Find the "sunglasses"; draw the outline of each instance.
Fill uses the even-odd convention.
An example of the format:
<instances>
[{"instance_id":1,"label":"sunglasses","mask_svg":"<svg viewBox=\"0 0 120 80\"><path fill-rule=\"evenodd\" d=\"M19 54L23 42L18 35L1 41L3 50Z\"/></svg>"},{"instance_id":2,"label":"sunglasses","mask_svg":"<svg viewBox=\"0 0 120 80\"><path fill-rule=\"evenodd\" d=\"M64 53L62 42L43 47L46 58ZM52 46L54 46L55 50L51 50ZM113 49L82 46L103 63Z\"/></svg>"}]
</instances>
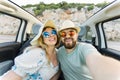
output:
<instances>
[{"instance_id":1,"label":"sunglasses","mask_svg":"<svg viewBox=\"0 0 120 80\"><path fill-rule=\"evenodd\" d=\"M65 33L67 32L60 32L60 36L62 37L66 37L67 35L67 34L71 37L73 37L75 35L75 31L68 31L70 32Z\"/></svg>"},{"instance_id":2,"label":"sunglasses","mask_svg":"<svg viewBox=\"0 0 120 80\"><path fill-rule=\"evenodd\" d=\"M56 30L51 30L51 32L50 33L46 31L45 30L42 34L44 38L47 38L51 36L49 35L56 35L57 34Z\"/></svg>"}]
</instances>

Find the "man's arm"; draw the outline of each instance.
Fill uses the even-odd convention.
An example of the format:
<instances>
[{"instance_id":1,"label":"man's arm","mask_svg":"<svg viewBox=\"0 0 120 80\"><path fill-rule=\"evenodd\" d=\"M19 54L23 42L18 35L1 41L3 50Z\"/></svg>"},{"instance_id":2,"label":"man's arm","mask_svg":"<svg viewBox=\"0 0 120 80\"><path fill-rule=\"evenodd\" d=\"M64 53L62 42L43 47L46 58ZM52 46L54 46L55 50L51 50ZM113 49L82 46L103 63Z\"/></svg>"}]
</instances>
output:
<instances>
[{"instance_id":1,"label":"man's arm","mask_svg":"<svg viewBox=\"0 0 120 80\"><path fill-rule=\"evenodd\" d=\"M120 62L112 58L101 55L99 54L93 53L86 56L86 62L89 68L91 73L92 73L94 80L120 80Z\"/></svg>"},{"instance_id":2,"label":"man's arm","mask_svg":"<svg viewBox=\"0 0 120 80\"><path fill-rule=\"evenodd\" d=\"M11 70L9 71L2 76L1 79L2 80L22 80L22 77L21 77L14 72L14 71Z\"/></svg>"}]
</instances>

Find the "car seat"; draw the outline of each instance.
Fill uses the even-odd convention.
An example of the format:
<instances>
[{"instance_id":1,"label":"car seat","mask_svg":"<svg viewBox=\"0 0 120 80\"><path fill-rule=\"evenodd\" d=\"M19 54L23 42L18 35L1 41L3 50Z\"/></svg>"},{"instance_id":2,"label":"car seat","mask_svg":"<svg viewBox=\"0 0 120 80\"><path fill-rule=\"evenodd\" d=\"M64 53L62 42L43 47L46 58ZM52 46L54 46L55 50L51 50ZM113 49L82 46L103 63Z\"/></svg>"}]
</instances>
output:
<instances>
[{"instance_id":1,"label":"car seat","mask_svg":"<svg viewBox=\"0 0 120 80\"><path fill-rule=\"evenodd\" d=\"M80 29L81 29L78 36L78 41L81 41L83 36L86 34L86 27L85 26L81 26Z\"/></svg>"},{"instance_id":2,"label":"car seat","mask_svg":"<svg viewBox=\"0 0 120 80\"><path fill-rule=\"evenodd\" d=\"M30 43L33 38L38 34L39 30L42 25L39 23L35 23L32 27L32 33L33 31L32 36L34 37L30 38L29 36L29 39L24 43L20 49L20 53L19 51L18 55L22 54L25 48L29 46L31 46L31 44Z\"/></svg>"}]
</instances>

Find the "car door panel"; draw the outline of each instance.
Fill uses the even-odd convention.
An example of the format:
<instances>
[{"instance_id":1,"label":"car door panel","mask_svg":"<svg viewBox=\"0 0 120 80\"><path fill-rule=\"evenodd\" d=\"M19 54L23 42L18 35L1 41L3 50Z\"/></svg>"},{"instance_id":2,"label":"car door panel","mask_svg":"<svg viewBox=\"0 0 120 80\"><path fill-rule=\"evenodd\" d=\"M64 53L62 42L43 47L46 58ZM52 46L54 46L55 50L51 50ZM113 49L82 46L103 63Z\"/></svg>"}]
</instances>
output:
<instances>
[{"instance_id":1,"label":"car door panel","mask_svg":"<svg viewBox=\"0 0 120 80\"><path fill-rule=\"evenodd\" d=\"M120 52L115 50L104 48L106 49L101 49L99 50L103 55L108 56L114 58L118 60L120 60Z\"/></svg>"},{"instance_id":2,"label":"car door panel","mask_svg":"<svg viewBox=\"0 0 120 80\"><path fill-rule=\"evenodd\" d=\"M4 43L0 44L0 62L8 60L13 60L17 55L19 51L20 45L20 43L12 42L8 43Z\"/></svg>"},{"instance_id":3,"label":"car door panel","mask_svg":"<svg viewBox=\"0 0 120 80\"><path fill-rule=\"evenodd\" d=\"M20 45L22 44L15 42L9 42L5 43L1 43L0 46L0 75L1 75L10 69L11 69L12 65L13 67L14 61L13 62L14 59L17 55L19 51Z\"/></svg>"},{"instance_id":4,"label":"car door panel","mask_svg":"<svg viewBox=\"0 0 120 80\"><path fill-rule=\"evenodd\" d=\"M14 62L11 60L6 60L8 61L4 61L0 63L0 76L10 69L11 69L11 65L12 66Z\"/></svg>"}]
</instances>

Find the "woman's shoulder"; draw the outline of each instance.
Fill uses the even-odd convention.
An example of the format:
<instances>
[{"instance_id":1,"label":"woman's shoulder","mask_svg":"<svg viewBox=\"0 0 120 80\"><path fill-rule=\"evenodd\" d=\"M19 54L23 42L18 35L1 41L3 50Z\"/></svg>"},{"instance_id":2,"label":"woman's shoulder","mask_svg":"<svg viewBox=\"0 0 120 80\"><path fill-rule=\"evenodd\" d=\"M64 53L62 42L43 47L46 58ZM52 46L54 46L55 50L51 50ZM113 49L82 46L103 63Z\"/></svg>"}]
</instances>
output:
<instances>
[{"instance_id":1,"label":"woman's shoulder","mask_svg":"<svg viewBox=\"0 0 120 80\"><path fill-rule=\"evenodd\" d=\"M44 51L41 47L35 46L31 46L27 47L24 51L26 53L30 52L31 51Z\"/></svg>"},{"instance_id":2,"label":"woman's shoulder","mask_svg":"<svg viewBox=\"0 0 120 80\"><path fill-rule=\"evenodd\" d=\"M16 57L15 60L16 65L25 66L23 67L28 67L29 65L29 68L31 64L31 66L35 66L40 62L42 62L43 63L45 58L45 54L44 56L45 52L43 52L43 49L39 47L35 47L31 46L33 47L29 47L25 49L24 53Z\"/></svg>"},{"instance_id":3,"label":"woman's shoulder","mask_svg":"<svg viewBox=\"0 0 120 80\"><path fill-rule=\"evenodd\" d=\"M38 57L38 59L42 59L43 56L44 58L45 52L42 48L34 46L29 46L31 47L27 47L22 54L16 57L15 60L27 60L25 59L30 60L36 60Z\"/></svg>"}]
</instances>

